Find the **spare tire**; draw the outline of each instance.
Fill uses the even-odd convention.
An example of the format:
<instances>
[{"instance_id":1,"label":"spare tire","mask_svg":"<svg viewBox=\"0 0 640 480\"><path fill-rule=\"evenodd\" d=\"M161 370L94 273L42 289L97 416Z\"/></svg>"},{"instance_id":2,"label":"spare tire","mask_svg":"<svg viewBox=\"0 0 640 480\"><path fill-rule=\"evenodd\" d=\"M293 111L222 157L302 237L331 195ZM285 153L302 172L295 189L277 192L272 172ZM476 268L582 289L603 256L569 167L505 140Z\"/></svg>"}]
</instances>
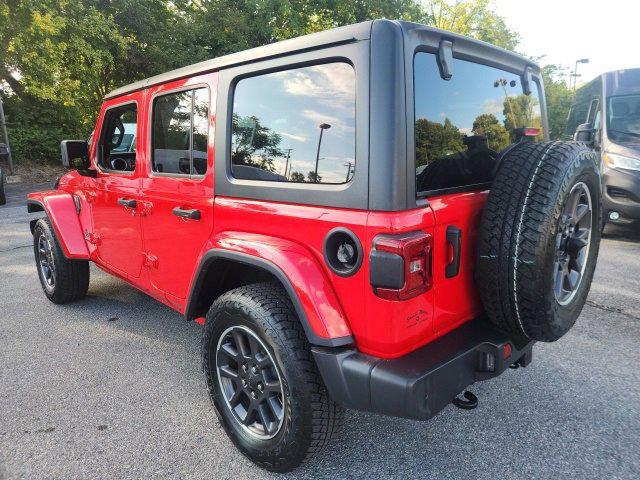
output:
<instances>
[{"instance_id":1,"label":"spare tire","mask_svg":"<svg viewBox=\"0 0 640 480\"><path fill-rule=\"evenodd\" d=\"M482 217L479 236L476 281L482 301L490 321L519 343L532 340L549 342L559 339L573 326L585 303L594 272L600 243L601 203L601 186L596 155L584 144L575 142L521 143L504 155L495 177Z\"/></svg>"}]
</instances>

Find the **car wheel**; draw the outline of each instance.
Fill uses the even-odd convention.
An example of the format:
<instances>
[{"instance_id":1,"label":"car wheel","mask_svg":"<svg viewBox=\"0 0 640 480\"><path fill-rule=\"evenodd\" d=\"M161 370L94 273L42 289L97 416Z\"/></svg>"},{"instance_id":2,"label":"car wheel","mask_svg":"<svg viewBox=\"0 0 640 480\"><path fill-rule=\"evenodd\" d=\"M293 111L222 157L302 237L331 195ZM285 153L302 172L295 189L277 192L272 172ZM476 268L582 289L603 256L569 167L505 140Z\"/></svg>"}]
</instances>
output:
<instances>
[{"instance_id":1,"label":"car wheel","mask_svg":"<svg viewBox=\"0 0 640 480\"><path fill-rule=\"evenodd\" d=\"M35 223L33 236L35 261L39 277L44 293L53 303L62 304L82 299L86 296L89 283L89 266L88 261L67 259L64 255L51 224L48 218L42 218Z\"/></svg>"},{"instance_id":2,"label":"car wheel","mask_svg":"<svg viewBox=\"0 0 640 480\"><path fill-rule=\"evenodd\" d=\"M601 189L597 160L593 152L582 143L570 142L522 143L503 158L493 183L481 222L476 277L479 292L490 320L517 340L556 341L573 326L585 303L595 269L601 235Z\"/></svg>"},{"instance_id":3,"label":"car wheel","mask_svg":"<svg viewBox=\"0 0 640 480\"><path fill-rule=\"evenodd\" d=\"M312 358L309 345L286 292L278 284L260 283L241 287L225 293L215 301L207 314L203 339L203 367L210 396L219 419L229 437L243 454L258 465L270 471L285 472L295 468L312 455L322 450L341 425L344 411L329 398Z\"/></svg>"}]
</instances>

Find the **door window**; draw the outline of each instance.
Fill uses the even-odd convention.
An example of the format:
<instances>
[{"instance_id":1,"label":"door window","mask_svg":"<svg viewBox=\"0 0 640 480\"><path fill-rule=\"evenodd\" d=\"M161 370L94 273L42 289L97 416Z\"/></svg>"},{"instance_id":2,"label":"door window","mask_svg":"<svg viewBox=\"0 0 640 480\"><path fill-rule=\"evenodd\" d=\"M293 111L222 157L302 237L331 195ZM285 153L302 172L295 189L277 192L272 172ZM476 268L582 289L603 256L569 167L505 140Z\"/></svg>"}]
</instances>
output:
<instances>
[{"instance_id":1,"label":"door window","mask_svg":"<svg viewBox=\"0 0 640 480\"><path fill-rule=\"evenodd\" d=\"M152 157L152 171L163 174L200 176L206 174L209 118L208 114L209 100L208 88L199 89L177 92L157 97L154 101L153 106Z\"/></svg>"},{"instance_id":2,"label":"door window","mask_svg":"<svg viewBox=\"0 0 640 480\"><path fill-rule=\"evenodd\" d=\"M128 104L123 106L112 108L106 111L98 154L98 164L103 170L115 172L131 172L135 171L136 159L137 115L137 108L136 104Z\"/></svg>"}]
</instances>

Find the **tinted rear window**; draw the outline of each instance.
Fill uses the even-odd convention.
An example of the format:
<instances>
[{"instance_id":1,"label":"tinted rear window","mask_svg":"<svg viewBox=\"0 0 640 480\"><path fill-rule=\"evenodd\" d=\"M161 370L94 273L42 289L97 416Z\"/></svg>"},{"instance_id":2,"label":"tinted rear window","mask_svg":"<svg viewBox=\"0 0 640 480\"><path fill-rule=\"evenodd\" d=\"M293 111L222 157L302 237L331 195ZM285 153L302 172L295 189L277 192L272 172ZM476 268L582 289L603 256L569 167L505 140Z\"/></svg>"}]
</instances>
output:
<instances>
[{"instance_id":1,"label":"tinted rear window","mask_svg":"<svg viewBox=\"0 0 640 480\"><path fill-rule=\"evenodd\" d=\"M480 188L489 185L492 180L498 153L515 140L514 128L523 127L538 127L542 132L542 125L537 85L532 85L532 93L528 95L523 94L520 76L495 68L454 58L452 78L448 81L441 79L435 54L419 52L414 59L415 116L416 191L420 194L439 191Z\"/></svg>"}]
</instances>

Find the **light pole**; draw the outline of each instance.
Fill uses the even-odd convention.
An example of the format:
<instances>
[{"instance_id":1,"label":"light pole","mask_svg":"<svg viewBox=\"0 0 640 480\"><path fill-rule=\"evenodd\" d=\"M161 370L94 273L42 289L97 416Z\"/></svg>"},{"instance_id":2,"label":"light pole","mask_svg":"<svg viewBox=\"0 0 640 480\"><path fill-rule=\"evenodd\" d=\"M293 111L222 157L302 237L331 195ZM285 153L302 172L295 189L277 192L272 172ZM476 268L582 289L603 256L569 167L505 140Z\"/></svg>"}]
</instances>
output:
<instances>
[{"instance_id":1,"label":"light pole","mask_svg":"<svg viewBox=\"0 0 640 480\"><path fill-rule=\"evenodd\" d=\"M319 125L320 131L318 144L317 151L315 167L315 175L314 182L318 184L318 170L319 158L321 143L323 135L323 131L327 129L331 128L331 124L323 123Z\"/></svg>"},{"instance_id":2,"label":"light pole","mask_svg":"<svg viewBox=\"0 0 640 480\"><path fill-rule=\"evenodd\" d=\"M578 64L585 64L589 63L589 59L587 58L582 58L584 59L580 59L576 60L573 75L572 73L573 81L573 91L575 92L577 81L577 77L579 76L577 72L578 66Z\"/></svg>"},{"instance_id":3,"label":"light pole","mask_svg":"<svg viewBox=\"0 0 640 480\"><path fill-rule=\"evenodd\" d=\"M288 148L283 150L286 152L285 158L286 160L284 172L284 177L287 178L288 178L288 173L287 171L289 167L290 163L290 159L291 153L293 150L292 148Z\"/></svg>"},{"instance_id":4,"label":"light pole","mask_svg":"<svg viewBox=\"0 0 640 480\"><path fill-rule=\"evenodd\" d=\"M513 124L513 129L517 128L514 110L510 100L511 100L508 94L506 87L508 83L505 78L498 78L494 83L494 88L503 87L505 98L506 103L509 108L508 108L511 115L511 119ZM513 83L509 85L514 86Z\"/></svg>"},{"instance_id":5,"label":"light pole","mask_svg":"<svg viewBox=\"0 0 640 480\"><path fill-rule=\"evenodd\" d=\"M12 155L7 132L5 119L3 107L2 97L0 95L0 126L1 124L4 140L4 142L6 145L8 155L9 173L11 175L13 175L13 166Z\"/></svg>"}]
</instances>

